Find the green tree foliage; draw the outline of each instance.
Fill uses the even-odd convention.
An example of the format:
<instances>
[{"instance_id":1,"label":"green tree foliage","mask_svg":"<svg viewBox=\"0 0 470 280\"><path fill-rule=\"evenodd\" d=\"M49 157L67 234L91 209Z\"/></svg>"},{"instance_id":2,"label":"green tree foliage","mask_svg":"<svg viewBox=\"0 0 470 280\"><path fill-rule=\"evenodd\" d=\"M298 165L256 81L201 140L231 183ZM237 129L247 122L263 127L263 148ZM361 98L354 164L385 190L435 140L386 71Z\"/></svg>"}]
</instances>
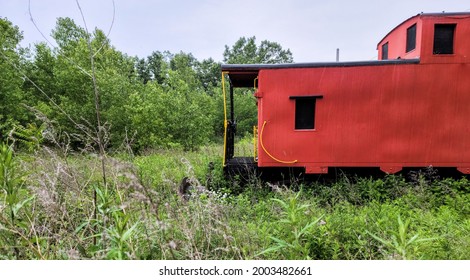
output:
<instances>
[{"instance_id":1,"label":"green tree foliage","mask_svg":"<svg viewBox=\"0 0 470 280\"><path fill-rule=\"evenodd\" d=\"M202 87L207 93L212 94L214 87L220 87L220 63L215 62L212 58L206 59L199 61L190 53L181 52L176 54L173 54L167 51L163 52L155 51L145 59L137 59L135 66L139 79L145 84L149 81L155 81L161 85L165 84L167 77L168 70L178 71L192 79L195 79L191 83L199 88Z\"/></svg>"},{"instance_id":2,"label":"green tree foliage","mask_svg":"<svg viewBox=\"0 0 470 280\"><path fill-rule=\"evenodd\" d=\"M143 91L130 95L130 101L126 106L127 114L131 119L132 131L137 132L136 146L137 150L149 147L168 147L177 146L189 150L195 149L200 145L213 139L222 126L222 118L217 119L217 111L222 111L221 106L217 108L216 104L219 97L215 93L220 87L220 66L211 59L200 62L190 53L181 52L174 54L167 52L154 52L145 59L141 59L136 62L137 75L140 81L144 84Z\"/></svg>"},{"instance_id":3,"label":"green tree foliage","mask_svg":"<svg viewBox=\"0 0 470 280\"><path fill-rule=\"evenodd\" d=\"M168 52L162 53L158 51L154 51L151 55L147 57L147 61L149 70L151 77L151 79L156 80L159 84L163 84L163 83L165 79L165 73L168 67L167 58L172 55Z\"/></svg>"},{"instance_id":4,"label":"green tree foliage","mask_svg":"<svg viewBox=\"0 0 470 280\"><path fill-rule=\"evenodd\" d=\"M45 43L38 43L30 51L30 56L16 47L22 38L21 31L6 19L0 19L1 70L0 75L0 138L4 138L14 128L40 127L46 133L55 132L56 140L71 140L75 148L96 144L97 120L90 54L93 58L102 122L106 130L108 148L119 148L125 141L136 151L152 148L172 147L176 146L191 151L223 134L223 104L221 86L220 64L211 58L200 61L190 53L175 53L155 51L146 58L130 57L115 49L104 33L97 28L90 33L69 18L58 18L52 34L57 46L50 46ZM292 54L276 43L264 41L257 47L255 38L240 38L231 49L226 46L223 59L227 63L276 63L292 61ZM250 134L257 118L255 98L246 92L235 96L236 117L239 135ZM88 45L88 39L91 43L91 51ZM23 80L22 73L28 77Z\"/></svg>"},{"instance_id":5,"label":"green tree foliage","mask_svg":"<svg viewBox=\"0 0 470 280\"><path fill-rule=\"evenodd\" d=\"M137 132L137 138L136 149L142 149L148 147L182 147L187 150L191 150L209 141L214 133L213 127L215 112L214 100L202 90L201 84L197 78L197 74L193 69L195 61L191 55L181 53L172 57L166 71L164 83L160 84L157 80L147 83L141 92L136 92L130 96L130 101L126 106L127 113L130 117L132 130Z\"/></svg>"},{"instance_id":6,"label":"green tree foliage","mask_svg":"<svg viewBox=\"0 0 470 280\"><path fill-rule=\"evenodd\" d=\"M152 79L152 78L148 64L148 62L144 59L137 59L135 67L136 68L137 74L142 83L145 84Z\"/></svg>"},{"instance_id":7,"label":"green tree foliage","mask_svg":"<svg viewBox=\"0 0 470 280\"><path fill-rule=\"evenodd\" d=\"M53 98L54 100L58 100L60 91L59 93L55 81L55 71L57 60L52 50L44 43L35 44L34 59L26 62L26 70L28 74L28 78L36 84L39 88L48 93L49 97ZM23 84L23 90L29 93L30 98L36 99L34 101L48 102L48 98L43 94L31 83L29 82Z\"/></svg>"},{"instance_id":8,"label":"green tree foliage","mask_svg":"<svg viewBox=\"0 0 470 280\"><path fill-rule=\"evenodd\" d=\"M240 94L235 94L234 98L235 114L235 118L237 125L237 134L240 136L244 136L248 134L252 134L254 125L257 125L257 111L256 98L250 93L245 92Z\"/></svg>"},{"instance_id":9,"label":"green tree foliage","mask_svg":"<svg viewBox=\"0 0 470 280\"><path fill-rule=\"evenodd\" d=\"M213 89L216 87L220 87L221 71L220 64L215 62L212 58L209 58L197 63L196 68L196 72L198 79L201 83L203 87L209 94L213 94Z\"/></svg>"},{"instance_id":10,"label":"green tree foliage","mask_svg":"<svg viewBox=\"0 0 470 280\"><path fill-rule=\"evenodd\" d=\"M160 84L164 84L166 80L166 74L170 67L170 60L175 56L167 51L163 52L155 51L146 58L137 59L135 65L136 72L139 79L143 84L145 84L150 81L155 81Z\"/></svg>"},{"instance_id":11,"label":"green tree foliage","mask_svg":"<svg viewBox=\"0 0 470 280\"><path fill-rule=\"evenodd\" d=\"M93 136L92 130L96 128L96 119L89 50L86 40L86 31L68 18L59 18L52 34L57 43L58 47L53 49L42 43L37 45L34 59L28 65L28 76L40 89L30 83L26 83L25 87L37 101L36 107L46 115L49 119L54 120L58 130L64 135L73 136L76 146L94 142L83 135ZM124 113L124 105L127 101L128 95L139 88L134 69L134 58L130 58L113 48L109 41L101 30L96 29L91 36L93 55L95 61L97 82L99 90L102 115L106 124L110 129L110 144L117 146L125 136L125 130L129 119Z\"/></svg>"},{"instance_id":12,"label":"green tree foliage","mask_svg":"<svg viewBox=\"0 0 470 280\"><path fill-rule=\"evenodd\" d=\"M18 27L13 25L9 20L0 17L0 141L5 139L8 133L13 127L15 124L22 123L28 118L26 110L21 104L23 100L23 94L21 87L23 81L21 75L15 67L19 67L22 61L18 45L23 37Z\"/></svg>"},{"instance_id":13,"label":"green tree foliage","mask_svg":"<svg viewBox=\"0 0 470 280\"><path fill-rule=\"evenodd\" d=\"M279 43L263 40L259 46L256 45L256 37L254 36L248 38L242 37L238 39L232 47L225 46L225 50L223 54L224 59L224 63L231 64L265 64L288 63L292 63L293 59L292 52L288 49L285 51Z\"/></svg>"}]
</instances>

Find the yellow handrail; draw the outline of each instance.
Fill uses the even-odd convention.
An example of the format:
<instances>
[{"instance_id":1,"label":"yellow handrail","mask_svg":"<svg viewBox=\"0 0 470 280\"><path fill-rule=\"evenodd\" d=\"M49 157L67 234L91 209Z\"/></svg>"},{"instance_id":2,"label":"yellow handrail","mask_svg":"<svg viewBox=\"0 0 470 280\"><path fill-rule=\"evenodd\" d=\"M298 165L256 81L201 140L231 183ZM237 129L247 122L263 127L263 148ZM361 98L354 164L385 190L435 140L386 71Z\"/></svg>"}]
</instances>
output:
<instances>
[{"instance_id":1,"label":"yellow handrail","mask_svg":"<svg viewBox=\"0 0 470 280\"><path fill-rule=\"evenodd\" d=\"M223 96L224 116L224 141L223 150L224 148L223 156L223 160L222 164L224 168L225 167L226 159L226 155L227 135L227 129L228 125L227 118L227 111L226 98L225 79L225 74L228 72L222 72L222 80Z\"/></svg>"},{"instance_id":2,"label":"yellow handrail","mask_svg":"<svg viewBox=\"0 0 470 280\"><path fill-rule=\"evenodd\" d=\"M254 162L257 162L258 160L258 149L257 144L258 132L258 128L257 126L253 126L253 154Z\"/></svg>"},{"instance_id":3,"label":"yellow handrail","mask_svg":"<svg viewBox=\"0 0 470 280\"><path fill-rule=\"evenodd\" d=\"M267 122L268 121L264 121L264 122L262 126L261 132L259 136L260 142L260 144L264 152L270 157L274 160L280 163L291 164L295 163L299 160L287 161L286 161L278 159L270 154L266 149L263 142L263 138L262 138L265 126Z\"/></svg>"}]
</instances>

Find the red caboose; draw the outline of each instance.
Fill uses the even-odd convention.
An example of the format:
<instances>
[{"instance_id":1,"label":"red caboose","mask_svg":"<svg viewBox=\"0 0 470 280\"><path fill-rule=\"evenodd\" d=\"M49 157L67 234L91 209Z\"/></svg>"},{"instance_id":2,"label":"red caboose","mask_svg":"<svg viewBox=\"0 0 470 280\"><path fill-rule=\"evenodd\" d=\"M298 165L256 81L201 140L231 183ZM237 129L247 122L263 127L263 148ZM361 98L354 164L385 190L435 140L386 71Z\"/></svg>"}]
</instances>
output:
<instances>
[{"instance_id":1,"label":"red caboose","mask_svg":"<svg viewBox=\"0 0 470 280\"><path fill-rule=\"evenodd\" d=\"M453 167L466 174L470 173L470 13L441 13L437 14L419 14L403 22L384 37L377 45L379 61L317 63L303 63L268 65L222 65L222 72L229 77L231 98L235 87L255 87L258 109L257 154L249 161L233 157L234 120L232 97L230 119L225 121L226 126L224 166L229 167L244 162L251 162L259 168L288 167L304 168L306 174L327 173L331 167L375 167L387 173L394 173L409 167Z\"/></svg>"}]
</instances>

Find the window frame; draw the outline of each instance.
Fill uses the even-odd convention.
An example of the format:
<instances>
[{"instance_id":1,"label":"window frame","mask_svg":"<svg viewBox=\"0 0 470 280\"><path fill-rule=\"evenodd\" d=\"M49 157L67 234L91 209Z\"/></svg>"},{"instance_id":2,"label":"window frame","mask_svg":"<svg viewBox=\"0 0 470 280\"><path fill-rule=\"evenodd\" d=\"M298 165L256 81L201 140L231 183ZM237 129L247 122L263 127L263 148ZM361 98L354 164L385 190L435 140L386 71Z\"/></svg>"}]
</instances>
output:
<instances>
[{"instance_id":1,"label":"window frame","mask_svg":"<svg viewBox=\"0 0 470 280\"><path fill-rule=\"evenodd\" d=\"M417 33L417 23L415 23L406 29L406 41L405 52L408 53L416 49Z\"/></svg>"},{"instance_id":2,"label":"window frame","mask_svg":"<svg viewBox=\"0 0 470 280\"><path fill-rule=\"evenodd\" d=\"M294 106L294 130L299 131L315 131L316 127L315 122L316 124L317 99L322 99L324 95L304 95L300 96L290 96L289 99L295 101ZM307 123L311 125L303 125L301 126L302 123L299 110L302 101L307 102L311 102L313 101L311 108L312 110L308 113L312 115L312 117L311 122Z\"/></svg>"},{"instance_id":3,"label":"window frame","mask_svg":"<svg viewBox=\"0 0 470 280\"><path fill-rule=\"evenodd\" d=\"M456 23L435 23L434 26L433 47L433 55L441 56L442 55L454 55L455 53L455 41L457 25ZM441 41L435 40L437 39L436 34L438 27L451 27L452 29L451 40L443 42ZM443 40L442 34L446 36L450 34L447 34L441 33L439 38ZM443 48L445 50L449 49L452 51L450 52L442 52ZM450 48L443 44L451 42L450 43ZM444 31L449 31L443 29L442 28L441 32ZM440 48L437 51L436 48ZM449 38L445 38L443 39L448 39Z\"/></svg>"},{"instance_id":4,"label":"window frame","mask_svg":"<svg viewBox=\"0 0 470 280\"><path fill-rule=\"evenodd\" d=\"M389 42L387 42L382 45L381 61L382 60L388 60L389 58L388 54L389 46Z\"/></svg>"}]
</instances>

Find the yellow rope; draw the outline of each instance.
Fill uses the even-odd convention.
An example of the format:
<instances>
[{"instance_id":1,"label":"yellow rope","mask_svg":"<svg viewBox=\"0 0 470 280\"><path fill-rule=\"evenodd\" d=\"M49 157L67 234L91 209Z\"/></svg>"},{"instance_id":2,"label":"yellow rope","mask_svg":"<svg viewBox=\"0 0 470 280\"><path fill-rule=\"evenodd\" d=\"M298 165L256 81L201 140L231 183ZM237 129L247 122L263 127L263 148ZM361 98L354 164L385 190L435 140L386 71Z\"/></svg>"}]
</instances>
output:
<instances>
[{"instance_id":1,"label":"yellow rope","mask_svg":"<svg viewBox=\"0 0 470 280\"><path fill-rule=\"evenodd\" d=\"M274 160L281 163L290 164L296 163L299 160L287 161L280 160L271 155L266 149L263 143L263 138L262 138L265 126L267 122L268 121L264 121L261 131L260 136L259 134L260 144L264 152L270 157Z\"/></svg>"}]
</instances>

